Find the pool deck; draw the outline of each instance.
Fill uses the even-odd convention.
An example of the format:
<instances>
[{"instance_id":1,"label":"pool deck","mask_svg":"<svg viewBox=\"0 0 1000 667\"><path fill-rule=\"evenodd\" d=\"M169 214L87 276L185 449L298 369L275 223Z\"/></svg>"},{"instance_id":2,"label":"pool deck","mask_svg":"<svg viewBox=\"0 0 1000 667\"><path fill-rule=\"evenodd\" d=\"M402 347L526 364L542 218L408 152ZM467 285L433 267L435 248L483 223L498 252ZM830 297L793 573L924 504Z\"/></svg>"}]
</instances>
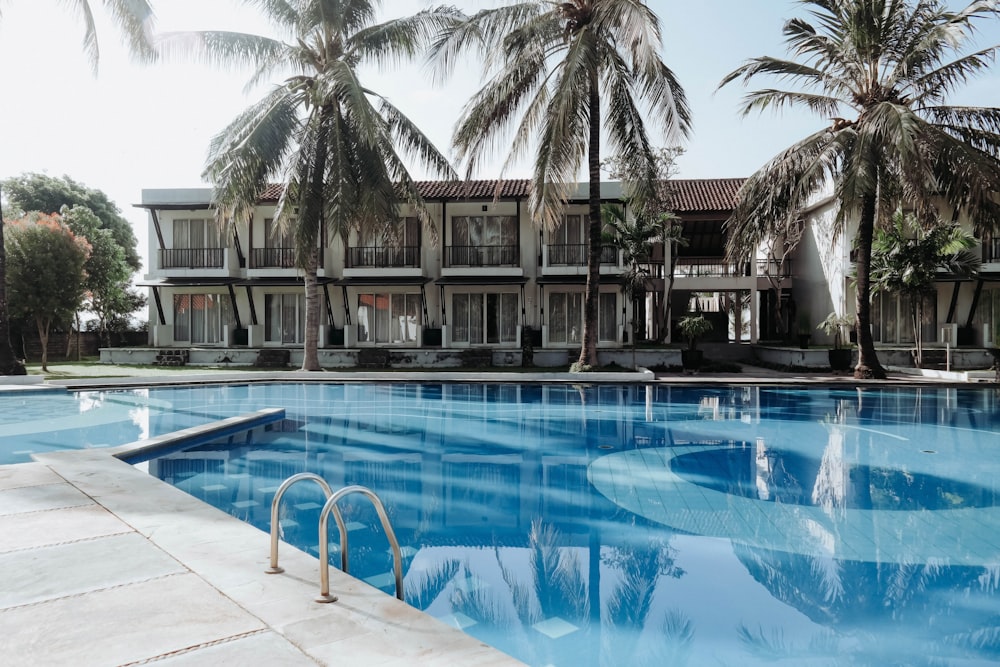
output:
<instances>
[{"instance_id":1,"label":"pool deck","mask_svg":"<svg viewBox=\"0 0 1000 667\"><path fill-rule=\"evenodd\" d=\"M522 663L358 580L331 568L331 590L341 598L331 605L313 602L318 592L318 559L283 544L281 554L282 574L268 575L269 540L266 534L115 458L110 450L91 449L36 455L36 462L0 466L0 651L6 665L130 665L154 662L169 665L266 664L295 665L514 665ZM642 379L646 382L837 384L855 382L848 376L790 374L751 368L743 374ZM214 373L203 375L134 378L141 385L276 379L296 382L301 374ZM409 373L390 373L388 378L328 373L307 375L311 380L429 380ZM58 383L4 386L0 389L30 391L62 386L109 386L109 379L67 380ZM889 383L942 382L948 378L923 378L894 374ZM553 379L517 373L515 381ZM115 386L130 386L131 380L114 379Z\"/></svg>"}]
</instances>

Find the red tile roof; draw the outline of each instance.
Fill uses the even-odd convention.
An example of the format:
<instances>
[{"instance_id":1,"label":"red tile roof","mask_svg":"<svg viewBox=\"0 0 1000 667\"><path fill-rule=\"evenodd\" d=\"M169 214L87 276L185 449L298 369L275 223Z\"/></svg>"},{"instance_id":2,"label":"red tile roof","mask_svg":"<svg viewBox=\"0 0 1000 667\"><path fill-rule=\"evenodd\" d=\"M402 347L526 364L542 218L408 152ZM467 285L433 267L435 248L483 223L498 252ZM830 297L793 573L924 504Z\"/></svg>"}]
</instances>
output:
<instances>
[{"instance_id":1,"label":"red tile roof","mask_svg":"<svg viewBox=\"0 0 1000 667\"><path fill-rule=\"evenodd\" d=\"M669 184L673 192L673 210L677 212L700 212L729 211L734 207L737 194L745 179L740 177L719 179L670 179ZM446 181L417 181L417 187L424 198L430 200L492 199L496 196L501 199L524 198L530 194L531 184L530 179L507 179L503 180ZM276 202L283 186L279 184L269 184L261 195L261 202Z\"/></svg>"},{"instance_id":2,"label":"red tile roof","mask_svg":"<svg viewBox=\"0 0 1000 667\"><path fill-rule=\"evenodd\" d=\"M422 197L429 200L446 199L450 200L473 199L492 199L496 196L501 199L524 198L530 194L531 184L530 179L509 179L505 180L437 181L417 181L416 185ZM276 202L280 196L283 184L269 184L264 190L260 198L260 202Z\"/></svg>"},{"instance_id":3,"label":"red tile roof","mask_svg":"<svg viewBox=\"0 0 1000 667\"><path fill-rule=\"evenodd\" d=\"M672 179L668 182L672 192L672 210L677 213L686 212L700 212L731 211L735 206L738 191L746 179L742 178L724 178L722 179Z\"/></svg>"}]
</instances>

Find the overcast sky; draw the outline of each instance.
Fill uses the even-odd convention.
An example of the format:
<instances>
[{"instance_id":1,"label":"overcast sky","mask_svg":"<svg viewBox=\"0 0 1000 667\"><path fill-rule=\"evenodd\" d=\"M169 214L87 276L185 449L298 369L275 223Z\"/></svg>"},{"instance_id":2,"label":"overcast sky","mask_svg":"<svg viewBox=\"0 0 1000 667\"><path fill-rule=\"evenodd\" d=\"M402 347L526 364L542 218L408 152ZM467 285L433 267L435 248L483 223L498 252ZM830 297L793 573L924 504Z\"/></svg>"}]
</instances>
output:
<instances>
[{"instance_id":1,"label":"overcast sky","mask_svg":"<svg viewBox=\"0 0 1000 667\"><path fill-rule=\"evenodd\" d=\"M209 139L264 90L244 92L245 73L220 71L204 65L173 63L144 66L131 63L103 14L103 2L91 0L98 17L102 52L99 75L94 78L80 48L83 31L59 0L19 0L4 5L0 29L0 62L3 66L0 120L0 179L31 171L68 176L107 193L134 225L143 255L147 254L146 214L134 207L143 188L205 186L200 179ZM737 84L715 92L721 78L748 58L761 55L784 56L782 22L800 11L793 0L650 0L649 5L659 14L664 30L664 61L674 70L687 93L694 117L694 132L679 163L681 178L746 177L776 152L829 121L797 112L776 116L738 118L737 109L743 89ZM480 79L470 67L445 86L434 86L418 64L386 72L371 72L364 78L371 88L387 96L419 125L447 155L453 122ZM236 0L154 0L159 30L225 29L267 34L267 25ZM1000 106L1000 63L990 77L976 79L959 100L986 106ZM435 3L424 0L386 0L385 5L392 15L409 14ZM981 34L981 45L1000 43L1000 25L992 25ZM449 0L468 11L484 5L480 1ZM528 176L527 164L507 174L510 178ZM495 168L478 174L484 178L498 178Z\"/></svg>"}]
</instances>

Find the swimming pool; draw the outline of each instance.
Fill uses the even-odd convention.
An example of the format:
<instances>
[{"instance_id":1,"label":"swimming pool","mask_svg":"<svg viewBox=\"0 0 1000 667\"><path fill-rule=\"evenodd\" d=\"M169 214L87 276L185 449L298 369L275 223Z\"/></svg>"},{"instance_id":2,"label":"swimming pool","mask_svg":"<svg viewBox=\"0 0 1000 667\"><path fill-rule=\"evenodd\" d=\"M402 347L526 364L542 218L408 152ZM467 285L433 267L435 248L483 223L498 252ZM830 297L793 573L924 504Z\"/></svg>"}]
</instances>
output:
<instances>
[{"instance_id":1,"label":"swimming pool","mask_svg":"<svg viewBox=\"0 0 1000 667\"><path fill-rule=\"evenodd\" d=\"M1000 408L994 389L781 389L762 387L584 387L529 385L242 385L238 386L93 393L86 400L108 406L130 405L130 428L148 434L267 407L286 407L287 420L144 463L151 473L266 531L271 497L282 480L299 471L318 472L335 487L357 482L375 489L385 502L404 551L406 601L533 665L754 664L989 664L1000 660L1000 502L997 486ZM350 532L351 573L392 592L391 562L376 514L362 498L343 505ZM286 497L281 522L285 540L316 554L316 517L324 498L312 485L296 485Z\"/></svg>"}]
</instances>

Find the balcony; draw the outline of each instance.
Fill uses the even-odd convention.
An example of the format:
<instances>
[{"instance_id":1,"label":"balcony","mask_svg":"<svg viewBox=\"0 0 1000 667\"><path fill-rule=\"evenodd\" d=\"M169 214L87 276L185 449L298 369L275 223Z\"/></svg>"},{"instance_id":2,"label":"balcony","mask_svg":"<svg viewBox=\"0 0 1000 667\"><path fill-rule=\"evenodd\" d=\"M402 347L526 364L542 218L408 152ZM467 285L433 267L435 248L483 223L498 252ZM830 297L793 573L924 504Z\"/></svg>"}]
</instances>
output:
<instances>
[{"instance_id":1,"label":"balcony","mask_svg":"<svg viewBox=\"0 0 1000 667\"><path fill-rule=\"evenodd\" d=\"M787 278L792 277L791 268L791 261L786 259L782 262L772 259L758 259L756 262L756 271L758 277Z\"/></svg>"},{"instance_id":2,"label":"balcony","mask_svg":"<svg viewBox=\"0 0 1000 667\"><path fill-rule=\"evenodd\" d=\"M547 244L547 266L586 266L589 250L589 244ZM618 249L612 245L604 244L601 249L600 264L605 265L618 265Z\"/></svg>"},{"instance_id":3,"label":"balcony","mask_svg":"<svg viewBox=\"0 0 1000 667\"><path fill-rule=\"evenodd\" d=\"M520 266L519 247L515 245L500 245L498 246L446 246L447 267L485 267Z\"/></svg>"},{"instance_id":4,"label":"balcony","mask_svg":"<svg viewBox=\"0 0 1000 667\"><path fill-rule=\"evenodd\" d=\"M385 247L373 246L348 247L347 268L420 268L420 246Z\"/></svg>"},{"instance_id":5,"label":"balcony","mask_svg":"<svg viewBox=\"0 0 1000 667\"><path fill-rule=\"evenodd\" d=\"M202 268L224 268L225 248L176 248L159 250L159 269L185 268L189 269Z\"/></svg>"},{"instance_id":6,"label":"balcony","mask_svg":"<svg viewBox=\"0 0 1000 667\"><path fill-rule=\"evenodd\" d=\"M251 268L296 268L296 257L295 248L255 248L252 255Z\"/></svg>"},{"instance_id":7,"label":"balcony","mask_svg":"<svg viewBox=\"0 0 1000 667\"><path fill-rule=\"evenodd\" d=\"M743 277L750 276L751 265L747 262L726 262L717 258L679 258L675 270L675 276L680 278L693 277Z\"/></svg>"}]
</instances>

